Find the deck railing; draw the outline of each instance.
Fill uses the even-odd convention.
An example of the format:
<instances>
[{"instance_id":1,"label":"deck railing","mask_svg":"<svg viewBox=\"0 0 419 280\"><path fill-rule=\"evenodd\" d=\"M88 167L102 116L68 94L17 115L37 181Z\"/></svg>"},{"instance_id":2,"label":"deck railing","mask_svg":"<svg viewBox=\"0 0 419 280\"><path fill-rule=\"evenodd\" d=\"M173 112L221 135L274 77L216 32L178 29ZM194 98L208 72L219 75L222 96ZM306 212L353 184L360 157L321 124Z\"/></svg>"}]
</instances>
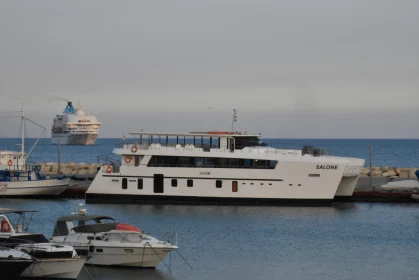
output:
<instances>
[{"instance_id":1,"label":"deck railing","mask_svg":"<svg viewBox=\"0 0 419 280\"><path fill-rule=\"evenodd\" d=\"M277 148L259 146L247 147L243 149L234 149L226 147L219 147L214 145L204 144L205 145L197 144L196 145L190 144L185 144L185 145L173 143L164 144L156 143L151 144L145 143L118 143L116 146L117 148L130 150L130 152L134 145L138 150L163 150L174 149L178 151L219 152L243 153L244 154L274 154L285 155L300 156L304 155L315 156L326 156L330 155L329 150L324 148L312 148L304 147L300 150L292 149L275 149Z\"/></svg>"}]
</instances>

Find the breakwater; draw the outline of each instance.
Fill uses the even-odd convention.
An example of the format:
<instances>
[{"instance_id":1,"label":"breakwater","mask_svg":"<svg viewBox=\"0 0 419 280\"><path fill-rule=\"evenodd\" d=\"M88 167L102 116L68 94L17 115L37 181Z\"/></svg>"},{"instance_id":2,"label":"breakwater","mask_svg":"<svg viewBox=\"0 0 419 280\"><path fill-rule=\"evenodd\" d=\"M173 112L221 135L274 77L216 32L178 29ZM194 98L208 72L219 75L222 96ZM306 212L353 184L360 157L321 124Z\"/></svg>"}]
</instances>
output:
<instances>
[{"instance_id":1,"label":"breakwater","mask_svg":"<svg viewBox=\"0 0 419 280\"><path fill-rule=\"evenodd\" d=\"M372 167L372 169L368 168L362 168L361 172L361 176L364 177L368 177L370 176L375 177L396 178L413 179L417 179L417 177L415 173L419 169L417 168L410 168L390 167Z\"/></svg>"},{"instance_id":2,"label":"breakwater","mask_svg":"<svg viewBox=\"0 0 419 280\"><path fill-rule=\"evenodd\" d=\"M75 162L63 163L59 164L55 162L39 162L35 165L39 165L41 168L41 173L46 174L58 174L67 175L90 174L96 174L99 169L102 165L103 164L73 163Z\"/></svg>"}]
</instances>

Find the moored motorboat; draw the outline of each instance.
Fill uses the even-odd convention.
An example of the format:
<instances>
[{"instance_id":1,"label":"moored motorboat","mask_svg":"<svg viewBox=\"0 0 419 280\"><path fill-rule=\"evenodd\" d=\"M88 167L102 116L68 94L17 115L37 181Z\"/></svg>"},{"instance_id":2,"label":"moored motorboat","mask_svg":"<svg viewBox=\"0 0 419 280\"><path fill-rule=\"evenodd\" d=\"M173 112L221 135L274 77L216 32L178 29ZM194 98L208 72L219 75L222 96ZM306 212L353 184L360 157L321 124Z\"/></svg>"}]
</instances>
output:
<instances>
[{"instance_id":1,"label":"moored motorboat","mask_svg":"<svg viewBox=\"0 0 419 280\"><path fill-rule=\"evenodd\" d=\"M28 158L43 134L38 138L28 153L25 153L25 121L30 119L25 118L22 104L21 118L22 122L21 141L21 148L20 152L7 150L0 151L0 196L23 196L27 197L36 196L55 196L64 192L69 185L70 179L68 178L58 178L54 179L40 174L41 170L40 166L29 164L27 162ZM36 123L30 120L31 123Z\"/></svg>"},{"instance_id":2,"label":"moored motorboat","mask_svg":"<svg viewBox=\"0 0 419 280\"><path fill-rule=\"evenodd\" d=\"M28 229L28 225L25 220L25 214L32 214L37 211L23 210L0 209L0 219L1 223L0 240L0 246L20 251L32 257L36 260L21 273L21 276L28 277L49 277L63 279L76 279L78 276L86 261L86 258L79 256L72 246L56 244L50 243L44 235L37 233L33 233L27 232L24 228ZM17 224L15 228L9 218L13 214L19 215L19 220L23 224Z\"/></svg>"},{"instance_id":3,"label":"moored motorboat","mask_svg":"<svg viewBox=\"0 0 419 280\"><path fill-rule=\"evenodd\" d=\"M0 275L7 276L7 279L14 279L18 277L30 266L34 263L34 259L29 255L23 252L16 250L8 248L4 248L0 247Z\"/></svg>"},{"instance_id":4,"label":"moored motorboat","mask_svg":"<svg viewBox=\"0 0 419 280\"><path fill-rule=\"evenodd\" d=\"M383 189L387 191L410 191L419 190L419 184L418 180L401 180L399 181L395 181L389 182L386 184L379 186Z\"/></svg>"},{"instance_id":5,"label":"moored motorboat","mask_svg":"<svg viewBox=\"0 0 419 280\"><path fill-rule=\"evenodd\" d=\"M131 225L118 223L112 217L100 215L87 215L85 209L78 209L78 211L72 215L60 217L57 221L51 241L57 244L65 244L73 246L80 255L85 255L89 257L86 263L95 265L110 266L145 267L155 268L169 252L179 249L177 245L173 245L171 242L159 240L146 234L136 227ZM171 239L172 235L167 234L165 240Z\"/></svg>"}]
</instances>

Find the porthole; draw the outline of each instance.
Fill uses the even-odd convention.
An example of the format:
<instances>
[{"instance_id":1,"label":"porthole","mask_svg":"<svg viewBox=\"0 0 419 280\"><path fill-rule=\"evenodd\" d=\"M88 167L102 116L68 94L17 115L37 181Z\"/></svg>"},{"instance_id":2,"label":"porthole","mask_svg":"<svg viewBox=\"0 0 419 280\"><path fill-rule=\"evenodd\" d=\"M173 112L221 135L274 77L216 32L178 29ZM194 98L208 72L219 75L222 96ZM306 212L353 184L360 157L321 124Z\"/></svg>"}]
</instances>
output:
<instances>
[{"instance_id":1,"label":"porthole","mask_svg":"<svg viewBox=\"0 0 419 280\"><path fill-rule=\"evenodd\" d=\"M135 252L131 249L124 249L124 252L127 253L132 253Z\"/></svg>"},{"instance_id":2,"label":"porthole","mask_svg":"<svg viewBox=\"0 0 419 280\"><path fill-rule=\"evenodd\" d=\"M96 252L101 253L103 252L103 249L96 249Z\"/></svg>"}]
</instances>

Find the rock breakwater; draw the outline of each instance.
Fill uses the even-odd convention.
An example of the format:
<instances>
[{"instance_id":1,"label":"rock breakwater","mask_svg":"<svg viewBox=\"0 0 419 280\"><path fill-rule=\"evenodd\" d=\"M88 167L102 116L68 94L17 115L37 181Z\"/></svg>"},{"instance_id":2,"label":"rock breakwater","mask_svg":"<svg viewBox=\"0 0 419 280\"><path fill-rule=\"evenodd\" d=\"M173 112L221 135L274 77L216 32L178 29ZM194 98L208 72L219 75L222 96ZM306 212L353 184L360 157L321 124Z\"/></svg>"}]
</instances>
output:
<instances>
[{"instance_id":1,"label":"rock breakwater","mask_svg":"<svg viewBox=\"0 0 419 280\"><path fill-rule=\"evenodd\" d=\"M60 166L60 174L64 175L85 174L95 174L99 170L102 165L103 164L96 164L78 163L71 162L67 163L61 163ZM50 173L57 174L58 174L58 163L52 162L39 162L35 165L39 165L41 168L41 173L46 174Z\"/></svg>"},{"instance_id":2,"label":"rock breakwater","mask_svg":"<svg viewBox=\"0 0 419 280\"><path fill-rule=\"evenodd\" d=\"M413 179L417 179L417 177L415 173L419 169L417 168L409 168L389 167L372 167L371 171L370 168L362 168L361 172L361 176L366 177L368 177L372 175L372 177L381 177L400 178Z\"/></svg>"}]
</instances>

